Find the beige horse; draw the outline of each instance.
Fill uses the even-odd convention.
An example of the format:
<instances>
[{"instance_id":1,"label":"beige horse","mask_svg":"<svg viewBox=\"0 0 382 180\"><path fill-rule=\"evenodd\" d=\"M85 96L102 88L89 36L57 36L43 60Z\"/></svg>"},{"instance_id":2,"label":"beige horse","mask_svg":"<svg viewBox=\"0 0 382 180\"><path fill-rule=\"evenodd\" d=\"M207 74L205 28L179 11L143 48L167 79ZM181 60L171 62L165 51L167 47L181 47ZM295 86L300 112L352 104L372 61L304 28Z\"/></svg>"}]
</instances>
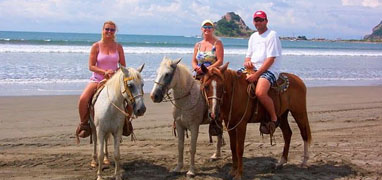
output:
<instances>
[{"instance_id":1,"label":"beige horse","mask_svg":"<svg viewBox=\"0 0 382 180\"><path fill-rule=\"evenodd\" d=\"M173 117L176 124L176 128L178 136L178 164L173 170L173 172L178 172L182 169L183 165L184 137L187 129L191 131L190 163L190 168L186 175L195 176L195 165L194 161L196 150L196 146L200 124L205 123L209 123L209 120L206 118L207 106L200 90L200 82L192 77L190 70L187 67L180 63L180 60L173 61L165 57L162 61L157 71L157 76L151 94L152 101L156 103L162 102L166 94L168 94L169 89L172 89L173 95ZM210 158L212 159L220 157L221 153L222 139L222 135L219 135L217 142L217 148L215 154Z\"/></svg>"}]
</instances>

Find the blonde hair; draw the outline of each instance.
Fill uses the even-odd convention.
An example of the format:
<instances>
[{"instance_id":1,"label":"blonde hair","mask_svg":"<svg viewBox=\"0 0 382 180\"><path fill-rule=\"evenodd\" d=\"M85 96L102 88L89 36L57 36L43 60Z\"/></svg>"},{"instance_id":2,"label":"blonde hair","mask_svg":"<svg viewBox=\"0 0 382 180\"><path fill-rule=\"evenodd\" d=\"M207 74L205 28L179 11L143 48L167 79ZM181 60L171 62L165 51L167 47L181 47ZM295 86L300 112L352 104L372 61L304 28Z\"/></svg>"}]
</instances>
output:
<instances>
[{"instance_id":1,"label":"blonde hair","mask_svg":"<svg viewBox=\"0 0 382 180\"><path fill-rule=\"evenodd\" d=\"M116 39L117 25L112 21L108 21L104 22L102 29L101 38L102 42L104 40L103 33L103 32L105 25L109 24L110 25L114 26L116 30L114 34L113 35L113 41L116 41Z\"/></svg>"}]
</instances>

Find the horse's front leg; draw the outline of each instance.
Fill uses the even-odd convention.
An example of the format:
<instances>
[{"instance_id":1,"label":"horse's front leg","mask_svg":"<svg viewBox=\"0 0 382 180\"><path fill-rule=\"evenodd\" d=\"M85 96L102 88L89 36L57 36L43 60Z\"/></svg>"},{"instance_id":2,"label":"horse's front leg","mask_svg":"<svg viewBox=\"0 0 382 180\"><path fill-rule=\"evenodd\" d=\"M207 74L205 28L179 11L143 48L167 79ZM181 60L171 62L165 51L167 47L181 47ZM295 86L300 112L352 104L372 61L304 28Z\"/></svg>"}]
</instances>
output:
<instances>
[{"instance_id":1,"label":"horse's front leg","mask_svg":"<svg viewBox=\"0 0 382 180\"><path fill-rule=\"evenodd\" d=\"M187 171L187 176L195 176L195 160L196 148L198 136L199 130L199 125L198 125L191 127L191 138L190 155L190 168L188 172Z\"/></svg>"},{"instance_id":2,"label":"horse's front leg","mask_svg":"<svg viewBox=\"0 0 382 180\"><path fill-rule=\"evenodd\" d=\"M100 129L98 128L97 127L98 144L99 145L98 148L98 165L97 176L97 180L101 180L103 179L101 175L102 173L102 169L104 154L104 141L105 137L104 133L100 132Z\"/></svg>"},{"instance_id":3,"label":"horse's front leg","mask_svg":"<svg viewBox=\"0 0 382 180\"><path fill-rule=\"evenodd\" d=\"M179 124L181 123L176 123L176 128L178 136L178 161L177 166L171 171L174 172L180 172L183 167L183 160L184 144L185 129L181 126Z\"/></svg>"},{"instance_id":4,"label":"horse's front leg","mask_svg":"<svg viewBox=\"0 0 382 180\"><path fill-rule=\"evenodd\" d=\"M229 174L234 177L236 175L237 169L237 163L238 165L237 158L238 160L237 156L236 143L237 145L236 134L235 130L230 130L232 131L228 131L230 140L230 146L232 158L232 168Z\"/></svg>"},{"instance_id":5,"label":"horse's front leg","mask_svg":"<svg viewBox=\"0 0 382 180\"><path fill-rule=\"evenodd\" d=\"M240 126L235 129L236 133L237 137L236 135L237 142L236 146L237 150L237 170L236 174L234 178L236 180L240 180L242 176L243 172L243 157L242 159L244 152L244 145L246 134L246 124Z\"/></svg>"},{"instance_id":6,"label":"horse's front leg","mask_svg":"<svg viewBox=\"0 0 382 180\"><path fill-rule=\"evenodd\" d=\"M217 136L216 150L214 154L210 157L210 160L215 160L221 158L221 148L223 144L223 134Z\"/></svg>"},{"instance_id":7,"label":"horse's front leg","mask_svg":"<svg viewBox=\"0 0 382 180\"><path fill-rule=\"evenodd\" d=\"M115 174L114 172L115 178L117 180L122 180L122 174L120 164L120 140L122 137L122 128L119 128L118 132L113 134L114 140L114 152L115 170ZM123 127L123 124L120 126Z\"/></svg>"}]
</instances>

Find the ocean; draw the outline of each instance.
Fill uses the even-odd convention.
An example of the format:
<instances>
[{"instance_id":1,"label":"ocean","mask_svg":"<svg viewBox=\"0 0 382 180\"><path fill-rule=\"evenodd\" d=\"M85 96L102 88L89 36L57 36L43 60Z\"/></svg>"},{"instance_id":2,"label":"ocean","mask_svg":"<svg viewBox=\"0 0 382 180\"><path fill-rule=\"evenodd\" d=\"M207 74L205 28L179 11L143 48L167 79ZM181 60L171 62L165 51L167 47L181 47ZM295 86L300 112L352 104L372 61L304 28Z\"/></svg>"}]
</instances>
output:
<instances>
[{"instance_id":1,"label":"ocean","mask_svg":"<svg viewBox=\"0 0 382 180\"><path fill-rule=\"evenodd\" d=\"M0 96L52 95L79 95L88 82L91 73L88 69L88 58L90 50L92 44L100 39L100 34L78 33L23 32L0 31ZM283 71L295 74L302 78L308 87L335 86L367 86L382 85L382 43L326 41L282 41L283 53L282 65ZM131 35L117 34L117 41L123 45L125 53L127 66L136 68L145 62L145 67L142 74L145 82L144 91L148 94L151 90L158 66L164 56L175 59L182 58L182 62L191 68L191 61L194 44L202 39L198 37L149 35ZM225 50L224 62L230 62L229 68L238 69L243 66L248 39L230 38L221 38Z\"/></svg>"}]
</instances>

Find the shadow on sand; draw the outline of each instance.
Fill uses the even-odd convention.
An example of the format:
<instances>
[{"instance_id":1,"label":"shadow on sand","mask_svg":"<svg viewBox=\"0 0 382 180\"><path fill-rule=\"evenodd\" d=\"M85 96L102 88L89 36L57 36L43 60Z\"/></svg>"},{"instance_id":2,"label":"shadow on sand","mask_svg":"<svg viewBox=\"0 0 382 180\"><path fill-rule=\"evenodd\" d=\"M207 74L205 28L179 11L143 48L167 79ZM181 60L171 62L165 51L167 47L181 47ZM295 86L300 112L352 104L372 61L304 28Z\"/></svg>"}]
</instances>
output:
<instances>
[{"instance_id":1,"label":"shadow on sand","mask_svg":"<svg viewBox=\"0 0 382 180\"><path fill-rule=\"evenodd\" d=\"M255 157L253 158L243 158L244 162L244 170L243 179L297 179L328 179L328 180L347 177L351 177L358 174L357 170L346 164L337 164L330 162L319 164L311 165L307 168L302 168L297 164L287 164L282 168L276 170L274 165L278 162L275 158L267 157ZM180 173L172 173L164 166L156 165L149 161L143 160L136 160L121 164L124 171L123 178L131 180L138 179L149 180L164 179L168 180L181 179L189 179L185 176L186 172L185 170ZM225 179L223 180L233 179L228 174L232 167L232 163L226 163L222 164L223 159L213 162L207 162L199 166L196 176L192 179ZM107 168L103 171L108 171L113 174L114 168Z\"/></svg>"}]
</instances>

